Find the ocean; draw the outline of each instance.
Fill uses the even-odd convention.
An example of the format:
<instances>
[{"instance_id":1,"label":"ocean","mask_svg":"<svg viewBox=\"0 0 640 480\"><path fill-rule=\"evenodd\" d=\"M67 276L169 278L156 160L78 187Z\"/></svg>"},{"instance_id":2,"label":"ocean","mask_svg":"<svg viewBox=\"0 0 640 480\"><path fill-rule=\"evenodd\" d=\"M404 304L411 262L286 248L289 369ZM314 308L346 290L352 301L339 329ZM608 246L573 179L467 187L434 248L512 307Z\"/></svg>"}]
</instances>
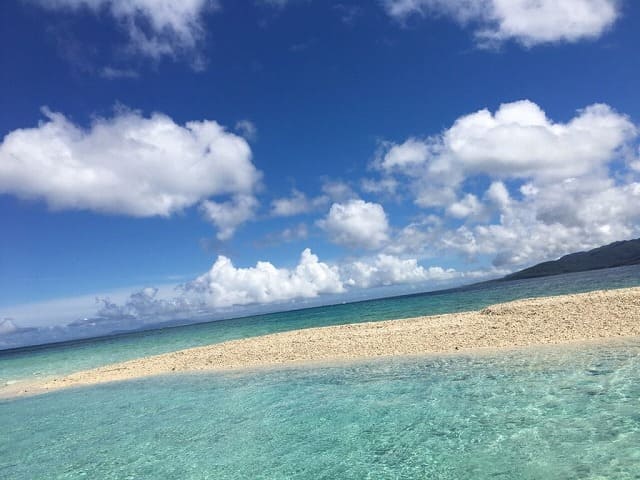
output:
<instances>
[{"instance_id":1,"label":"ocean","mask_svg":"<svg viewBox=\"0 0 640 480\"><path fill-rule=\"evenodd\" d=\"M500 353L383 359L321 366L226 373L182 374L60 391L36 397L0 401L0 479L148 478L212 479L372 479L423 478L446 479L522 478L567 479L640 478L640 339L568 347L540 347ZM468 288L242 318L0 353L0 385L43 378L142 356L228 340L300 328L470 310L513 299L640 285L640 265L520 281L491 283Z\"/></svg>"}]
</instances>

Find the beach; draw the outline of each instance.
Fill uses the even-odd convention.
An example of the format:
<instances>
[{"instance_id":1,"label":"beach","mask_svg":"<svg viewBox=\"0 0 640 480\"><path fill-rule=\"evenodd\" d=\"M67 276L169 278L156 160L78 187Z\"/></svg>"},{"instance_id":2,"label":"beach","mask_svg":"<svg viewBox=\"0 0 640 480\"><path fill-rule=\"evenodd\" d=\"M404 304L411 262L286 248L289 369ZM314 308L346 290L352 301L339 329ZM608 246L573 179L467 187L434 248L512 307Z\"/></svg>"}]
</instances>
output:
<instances>
[{"instance_id":1,"label":"beach","mask_svg":"<svg viewBox=\"0 0 640 480\"><path fill-rule=\"evenodd\" d=\"M477 311L393 320L304 329L237 340L132 360L35 382L18 382L0 389L0 394L3 398L39 394L66 388L183 372L220 371L346 361L382 357L455 353L590 341L640 336L640 287L613 290L603 290L586 293L528 299L494 305Z\"/></svg>"}]
</instances>

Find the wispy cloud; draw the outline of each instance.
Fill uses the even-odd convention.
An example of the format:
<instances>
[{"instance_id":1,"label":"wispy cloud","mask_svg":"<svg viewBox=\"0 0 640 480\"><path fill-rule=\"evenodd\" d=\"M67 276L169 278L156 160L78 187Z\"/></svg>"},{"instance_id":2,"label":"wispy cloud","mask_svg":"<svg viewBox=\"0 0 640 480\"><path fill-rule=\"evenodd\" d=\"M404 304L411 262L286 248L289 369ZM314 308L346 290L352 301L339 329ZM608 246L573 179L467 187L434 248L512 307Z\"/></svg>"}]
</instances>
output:
<instances>
[{"instance_id":1,"label":"wispy cloud","mask_svg":"<svg viewBox=\"0 0 640 480\"><path fill-rule=\"evenodd\" d=\"M134 79L139 77L139 73L132 69L123 69L107 66L101 69L99 73L100 76L107 79Z\"/></svg>"},{"instance_id":2,"label":"wispy cloud","mask_svg":"<svg viewBox=\"0 0 640 480\"><path fill-rule=\"evenodd\" d=\"M202 19L206 13L220 9L218 0L185 0L181 1L161 0L30 0L30 2L48 10L69 13L87 12L99 16L111 17L126 36L126 48L130 53L157 60L166 57L176 58L187 57L196 68L203 62L198 50L206 34Z\"/></svg>"},{"instance_id":3,"label":"wispy cloud","mask_svg":"<svg viewBox=\"0 0 640 480\"><path fill-rule=\"evenodd\" d=\"M248 140L252 142L256 140L258 135L258 130L254 123L247 119L243 119L236 122L235 127L235 131L239 133L243 137Z\"/></svg>"}]
</instances>

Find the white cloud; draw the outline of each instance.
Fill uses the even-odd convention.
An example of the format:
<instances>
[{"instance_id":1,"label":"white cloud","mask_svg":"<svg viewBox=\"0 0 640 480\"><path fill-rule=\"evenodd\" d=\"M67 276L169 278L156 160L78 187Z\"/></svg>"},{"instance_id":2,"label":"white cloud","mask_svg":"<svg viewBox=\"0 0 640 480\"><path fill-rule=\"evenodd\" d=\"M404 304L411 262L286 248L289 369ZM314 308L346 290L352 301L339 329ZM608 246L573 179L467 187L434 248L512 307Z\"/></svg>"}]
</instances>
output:
<instances>
[{"instance_id":1,"label":"white cloud","mask_svg":"<svg viewBox=\"0 0 640 480\"><path fill-rule=\"evenodd\" d=\"M393 170L397 168L406 168L410 166L426 162L429 156L429 148L424 142L414 138L410 138L403 143L398 145L392 145L387 151L381 163L381 167L386 170Z\"/></svg>"},{"instance_id":2,"label":"white cloud","mask_svg":"<svg viewBox=\"0 0 640 480\"><path fill-rule=\"evenodd\" d=\"M607 164L637 135L638 130L627 117L616 112L605 104L595 104L577 112L576 116L566 123L552 122L537 104L527 100L502 104L495 114L486 109L460 117L451 127L441 134L422 140L420 149L416 138L411 138L401 145L388 144L384 162L373 164L387 176L402 173L416 179L412 186L417 204L424 207L448 205L457 201L455 190L468 175L484 174L500 179L517 179L532 178L541 183L547 183L588 174L607 168ZM385 163L390 153L406 147L410 151L420 150L421 154L413 157L411 162Z\"/></svg>"},{"instance_id":3,"label":"white cloud","mask_svg":"<svg viewBox=\"0 0 640 480\"><path fill-rule=\"evenodd\" d=\"M504 183L500 181L493 181L489 187L481 198L472 193L466 193L459 199L450 203L445 209L445 213L450 217L468 222L485 222L489 221L492 213L499 212L504 212L507 207L511 204L511 198L508 190Z\"/></svg>"},{"instance_id":4,"label":"white cloud","mask_svg":"<svg viewBox=\"0 0 640 480\"><path fill-rule=\"evenodd\" d=\"M187 122L183 127L159 112L145 118L138 112L120 109L113 118L95 118L89 128L85 129L73 123L63 115L45 110L46 119L35 128L17 129L7 134L0 146L0 192L27 198L44 199L52 209L78 209L143 217L156 215L167 216L191 206L211 196L230 195L240 199L250 198L260 178L260 174L252 163L250 147L244 139L227 131L215 121L208 120ZM233 200L235 205L246 201Z\"/></svg>"},{"instance_id":5,"label":"white cloud","mask_svg":"<svg viewBox=\"0 0 640 480\"><path fill-rule=\"evenodd\" d=\"M627 165L628 163L630 169L637 172L640 172L640 147L638 147L636 151L631 151L631 150L627 152Z\"/></svg>"},{"instance_id":6,"label":"white cloud","mask_svg":"<svg viewBox=\"0 0 640 480\"><path fill-rule=\"evenodd\" d=\"M216 202L208 200L204 201L201 205L201 209L205 218L216 226L218 230L216 235L219 240L228 240L233 236L237 228L242 224L252 219L258 206L258 202L255 197L248 195L235 195L231 200L223 202Z\"/></svg>"},{"instance_id":7,"label":"white cloud","mask_svg":"<svg viewBox=\"0 0 640 480\"><path fill-rule=\"evenodd\" d=\"M396 196L397 190L399 183L396 179L389 177L377 180L369 178L366 178L361 181L361 185L362 191L367 193L388 195L391 196Z\"/></svg>"},{"instance_id":8,"label":"white cloud","mask_svg":"<svg viewBox=\"0 0 640 480\"><path fill-rule=\"evenodd\" d=\"M124 303L120 305L112 301L107 297L98 297L96 301L100 306L96 315L103 320L108 319L113 319L117 321L134 318L152 319L155 321L159 321L170 316L179 317L189 310L190 306L184 297L161 298L158 294L160 289L152 287L147 287L131 294Z\"/></svg>"},{"instance_id":9,"label":"white cloud","mask_svg":"<svg viewBox=\"0 0 640 480\"><path fill-rule=\"evenodd\" d=\"M561 2L554 0L545 0L534 2L527 0L493 0L492 5L493 9L492 18L496 25L478 32L479 37L488 41L501 41L511 38L515 38L526 46L530 46L542 43L551 43L560 41L573 42L587 38L596 38L613 25L618 16L618 0L565 0Z\"/></svg>"},{"instance_id":10,"label":"white cloud","mask_svg":"<svg viewBox=\"0 0 640 480\"><path fill-rule=\"evenodd\" d=\"M304 249L298 265L294 269L277 268L269 262L258 262L255 267L245 268L236 268L228 257L219 256L210 271L184 286L185 295L193 297L211 307L217 308L239 305L261 304L288 301L299 298L312 298L322 294L344 292L344 287L337 269L322 262L308 249Z\"/></svg>"},{"instance_id":11,"label":"white cloud","mask_svg":"<svg viewBox=\"0 0 640 480\"><path fill-rule=\"evenodd\" d=\"M132 291L138 291L144 289L140 286L128 286L130 287L93 294L88 294L79 296L53 299L31 303L0 307L0 318L10 318L18 329L47 328L53 325L62 325L67 324L71 321L96 316L96 298L108 298L115 303L125 304ZM175 294L174 290L175 284L159 285L158 292L155 299L167 299ZM41 314L47 312L46 316Z\"/></svg>"},{"instance_id":12,"label":"white cloud","mask_svg":"<svg viewBox=\"0 0 640 480\"><path fill-rule=\"evenodd\" d=\"M291 197L284 197L273 200L271 206L271 214L274 216L293 216L308 212L311 208L310 203L305 194L295 189L292 193Z\"/></svg>"},{"instance_id":13,"label":"white cloud","mask_svg":"<svg viewBox=\"0 0 640 480\"><path fill-rule=\"evenodd\" d=\"M355 289L407 284L423 284L427 282L441 282L463 277L454 270L434 266L427 268L420 266L415 259L404 259L386 254L333 265L322 261L307 248L301 254L298 264L292 268L279 268L267 261L260 261L253 267L236 267L228 257L219 256L209 271L189 282L175 288L175 296L159 295L156 288L143 288L118 303L106 297L97 298L100 306L96 317L102 321L120 319L126 321L134 319L138 321L178 318L243 306L293 302L297 300L315 298L321 295L346 293L350 289ZM83 321L82 325L86 326L88 321Z\"/></svg>"},{"instance_id":14,"label":"white cloud","mask_svg":"<svg viewBox=\"0 0 640 480\"><path fill-rule=\"evenodd\" d=\"M440 236L443 229L444 218L440 216L432 214L424 218L409 224L398 230L395 234L391 242L385 247L385 252L397 255L412 255L421 258L434 256L438 251L440 244Z\"/></svg>"},{"instance_id":15,"label":"white cloud","mask_svg":"<svg viewBox=\"0 0 640 480\"><path fill-rule=\"evenodd\" d=\"M107 13L115 19L119 27L125 30L128 37L130 50L155 59L165 56L175 57L181 54L195 52L205 35L202 19L205 12L215 10L219 7L217 0L183 0L179 1L169 0L32 0L43 7L52 10L61 10L76 11L87 10L96 14Z\"/></svg>"},{"instance_id":16,"label":"white cloud","mask_svg":"<svg viewBox=\"0 0 640 480\"><path fill-rule=\"evenodd\" d=\"M462 200L452 203L447 209L447 214L455 218L460 219L479 214L482 210L482 206L477 197L472 194L466 194Z\"/></svg>"},{"instance_id":17,"label":"white cloud","mask_svg":"<svg viewBox=\"0 0 640 480\"><path fill-rule=\"evenodd\" d=\"M549 120L539 106L527 100L502 105L494 114L485 109L458 119L451 128L444 133L434 150L435 159L430 168L433 173L439 172L444 173L460 167L466 173L488 173L505 177L519 177L534 176L540 179L556 179L582 175L606 164L620 147L636 134L636 128L627 117L619 114L605 104L597 104L586 107L567 123L555 123Z\"/></svg>"},{"instance_id":18,"label":"white cloud","mask_svg":"<svg viewBox=\"0 0 640 480\"><path fill-rule=\"evenodd\" d=\"M305 223L301 223L292 227L285 228L280 234L279 237L283 242L289 242L306 239L309 234L307 225Z\"/></svg>"},{"instance_id":19,"label":"white cloud","mask_svg":"<svg viewBox=\"0 0 640 480\"><path fill-rule=\"evenodd\" d=\"M135 79L139 77L139 73L137 71L130 69L121 69L109 66L105 66L100 70L99 74L102 78L111 79Z\"/></svg>"},{"instance_id":20,"label":"white cloud","mask_svg":"<svg viewBox=\"0 0 640 480\"><path fill-rule=\"evenodd\" d=\"M422 16L437 15L445 15L464 26L471 25L475 28L476 39L481 46L491 46L512 39L528 47L543 44L562 42L570 42L599 37L614 24L620 13L619 0L464 0L383 0L382 2L388 14L394 18L402 21L415 14Z\"/></svg>"},{"instance_id":21,"label":"white cloud","mask_svg":"<svg viewBox=\"0 0 640 480\"><path fill-rule=\"evenodd\" d=\"M494 181L490 186L486 193L486 197L488 201L492 203L502 210L509 206L511 200L509 192L504 183L500 181Z\"/></svg>"},{"instance_id":22,"label":"white cloud","mask_svg":"<svg viewBox=\"0 0 640 480\"><path fill-rule=\"evenodd\" d=\"M284 217L300 215L311 212L326 207L329 202L345 202L352 199L357 198L357 196L353 189L345 182L338 180L331 180L324 177L321 188L322 193L314 197L310 197L297 189L293 189L290 196L274 199L271 203L271 215L275 217Z\"/></svg>"},{"instance_id":23,"label":"white cloud","mask_svg":"<svg viewBox=\"0 0 640 480\"><path fill-rule=\"evenodd\" d=\"M459 278L484 276L487 272L472 272L468 275L435 266L424 268L414 259L382 254L373 257L331 264L320 261L308 248L301 253L298 264L292 268L277 267L266 261L259 261L254 267L238 268L226 256L219 256L208 272L183 285L166 285L160 288L146 287L127 292L122 291L15 306L6 309L6 313L20 320L19 327L7 318L0 320L0 348L5 348L100 335L141 328L148 328L158 324L178 324L186 322L273 310L275 304L317 305L342 298L363 298L360 289L408 284L425 289L425 281L434 286ZM49 312L44 318L41 311ZM352 296L339 297L343 294Z\"/></svg>"},{"instance_id":24,"label":"white cloud","mask_svg":"<svg viewBox=\"0 0 640 480\"><path fill-rule=\"evenodd\" d=\"M271 215L277 217L283 217L294 216L310 212L326 205L329 201L329 197L325 195L317 196L319 197L309 198L303 193L295 189L292 192L290 197L283 197L273 200L271 204Z\"/></svg>"},{"instance_id":25,"label":"white cloud","mask_svg":"<svg viewBox=\"0 0 640 480\"><path fill-rule=\"evenodd\" d=\"M378 254L375 258L367 260L360 260L349 263L340 268L346 285L362 288L403 284L412 284L433 281L442 281L454 279L460 276L455 270L434 266L426 268L418 264L416 259L402 259L392 255L384 254Z\"/></svg>"},{"instance_id":26,"label":"white cloud","mask_svg":"<svg viewBox=\"0 0 640 480\"><path fill-rule=\"evenodd\" d=\"M397 163L390 170L379 159L373 164L384 178L406 181L416 204L426 209L429 217L439 221L415 222L399 230L384 251L391 253L421 257L458 252L474 261L489 256L498 268L507 269L525 266L573 252L640 235L640 179L629 154L637 148L638 128L625 116L602 104L593 105L581 110L566 123L553 122L537 105L526 100L502 105L495 113L483 110L461 117L444 133L421 140L428 153L419 162ZM488 180L492 183L483 192L478 186ZM414 150L416 141L413 137L406 141ZM395 146L387 145L388 152Z\"/></svg>"},{"instance_id":27,"label":"white cloud","mask_svg":"<svg viewBox=\"0 0 640 480\"><path fill-rule=\"evenodd\" d=\"M19 329L18 328L11 319L7 318L0 320L0 336L3 335L7 335L15 332Z\"/></svg>"},{"instance_id":28,"label":"white cloud","mask_svg":"<svg viewBox=\"0 0 640 480\"><path fill-rule=\"evenodd\" d=\"M366 202L360 199L356 199L343 203L334 203L326 217L318 222L319 226L327 232L331 241L352 248L358 248L375 249L380 247L388 241L389 227L387 216L381 204Z\"/></svg>"},{"instance_id":29,"label":"white cloud","mask_svg":"<svg viewBox=\"0 0 640 480\"><path fill-rule=\"evenodd\" d=\"M349 184L341 180L333 180L325 178L321 188L324 196L328 197L331 202L345 202L357 198L357 195Z\"/></svg>"},{"instance_id":30,"label":"white cloud","mask_svg":"<svg viewBox=\"0 0 640 480\"><path fill-rule=\"evenodd\" d=\"M262 247L269 246L280 245L283 243L287 243L296 242L307 239L309 236L309 229L306 223L299 223L288 227L287 227L279 231L271 232L267 234L261 239L256 241L255 244Z\"/></svg>"},{"instance_id":31,"label":"white cloud","mask_svg":"<svg viewBox=\"0 0 640 480\"><path fill-rule=\"evenodd\" d=\"M393 252L420 256L437 252L453 253L458 252L472 259L485 255L491 256L494 266L506 269L513 269L557 258L571 252L587 250L619 240L640 237L640 182L634 181L627 184L617 184L613 179L592 177L578 179L571 179L538 187L526 184L528 194L519 200L514 199L506 188L491 186L484 196L485 201L480 208L488 209L490 204L499 204L500 215L492 221L485 216L457 227L441 223L433 225L411 225L402 229L393 243Z\"/></svg>"},{"instance_id":32,"label":"white cloud","mask_svg":"<svg viewBox=\"0 0 640 480\"><path fill-rule=\"evenodd\" d=\"M255 141L257 137L257 128L254 123L250 121L245 119L246 120L241 120L237 122L235 126L235 130L243 137L250 141Z\"/></svg>"}]
</instances>

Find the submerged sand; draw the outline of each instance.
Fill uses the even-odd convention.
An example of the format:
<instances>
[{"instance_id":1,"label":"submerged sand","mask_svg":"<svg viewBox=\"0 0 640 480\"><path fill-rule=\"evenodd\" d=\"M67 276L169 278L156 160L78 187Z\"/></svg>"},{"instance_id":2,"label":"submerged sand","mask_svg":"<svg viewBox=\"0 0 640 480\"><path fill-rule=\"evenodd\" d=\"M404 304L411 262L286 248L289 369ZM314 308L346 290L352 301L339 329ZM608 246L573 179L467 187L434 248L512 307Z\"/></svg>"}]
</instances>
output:
<instances>
[{"instance_id":1,"label":"submerged sand","mask_svg":"<svg viewBox=\"0 0 640 480\"><path fill-rule=\"evenodd\" d=\"M640 336L640 287L521 300L491 306L479 311L420 317L415 318L304 329L238 340L148 357L110 365L36 383L20 383L0 389L0 397L35 394L74 386L89 385L178 372L229 370L330 361L341 361L376 357L457 352L489 348L494 349L538 345L544 345Z\"/></svg>"}]
</instances>

